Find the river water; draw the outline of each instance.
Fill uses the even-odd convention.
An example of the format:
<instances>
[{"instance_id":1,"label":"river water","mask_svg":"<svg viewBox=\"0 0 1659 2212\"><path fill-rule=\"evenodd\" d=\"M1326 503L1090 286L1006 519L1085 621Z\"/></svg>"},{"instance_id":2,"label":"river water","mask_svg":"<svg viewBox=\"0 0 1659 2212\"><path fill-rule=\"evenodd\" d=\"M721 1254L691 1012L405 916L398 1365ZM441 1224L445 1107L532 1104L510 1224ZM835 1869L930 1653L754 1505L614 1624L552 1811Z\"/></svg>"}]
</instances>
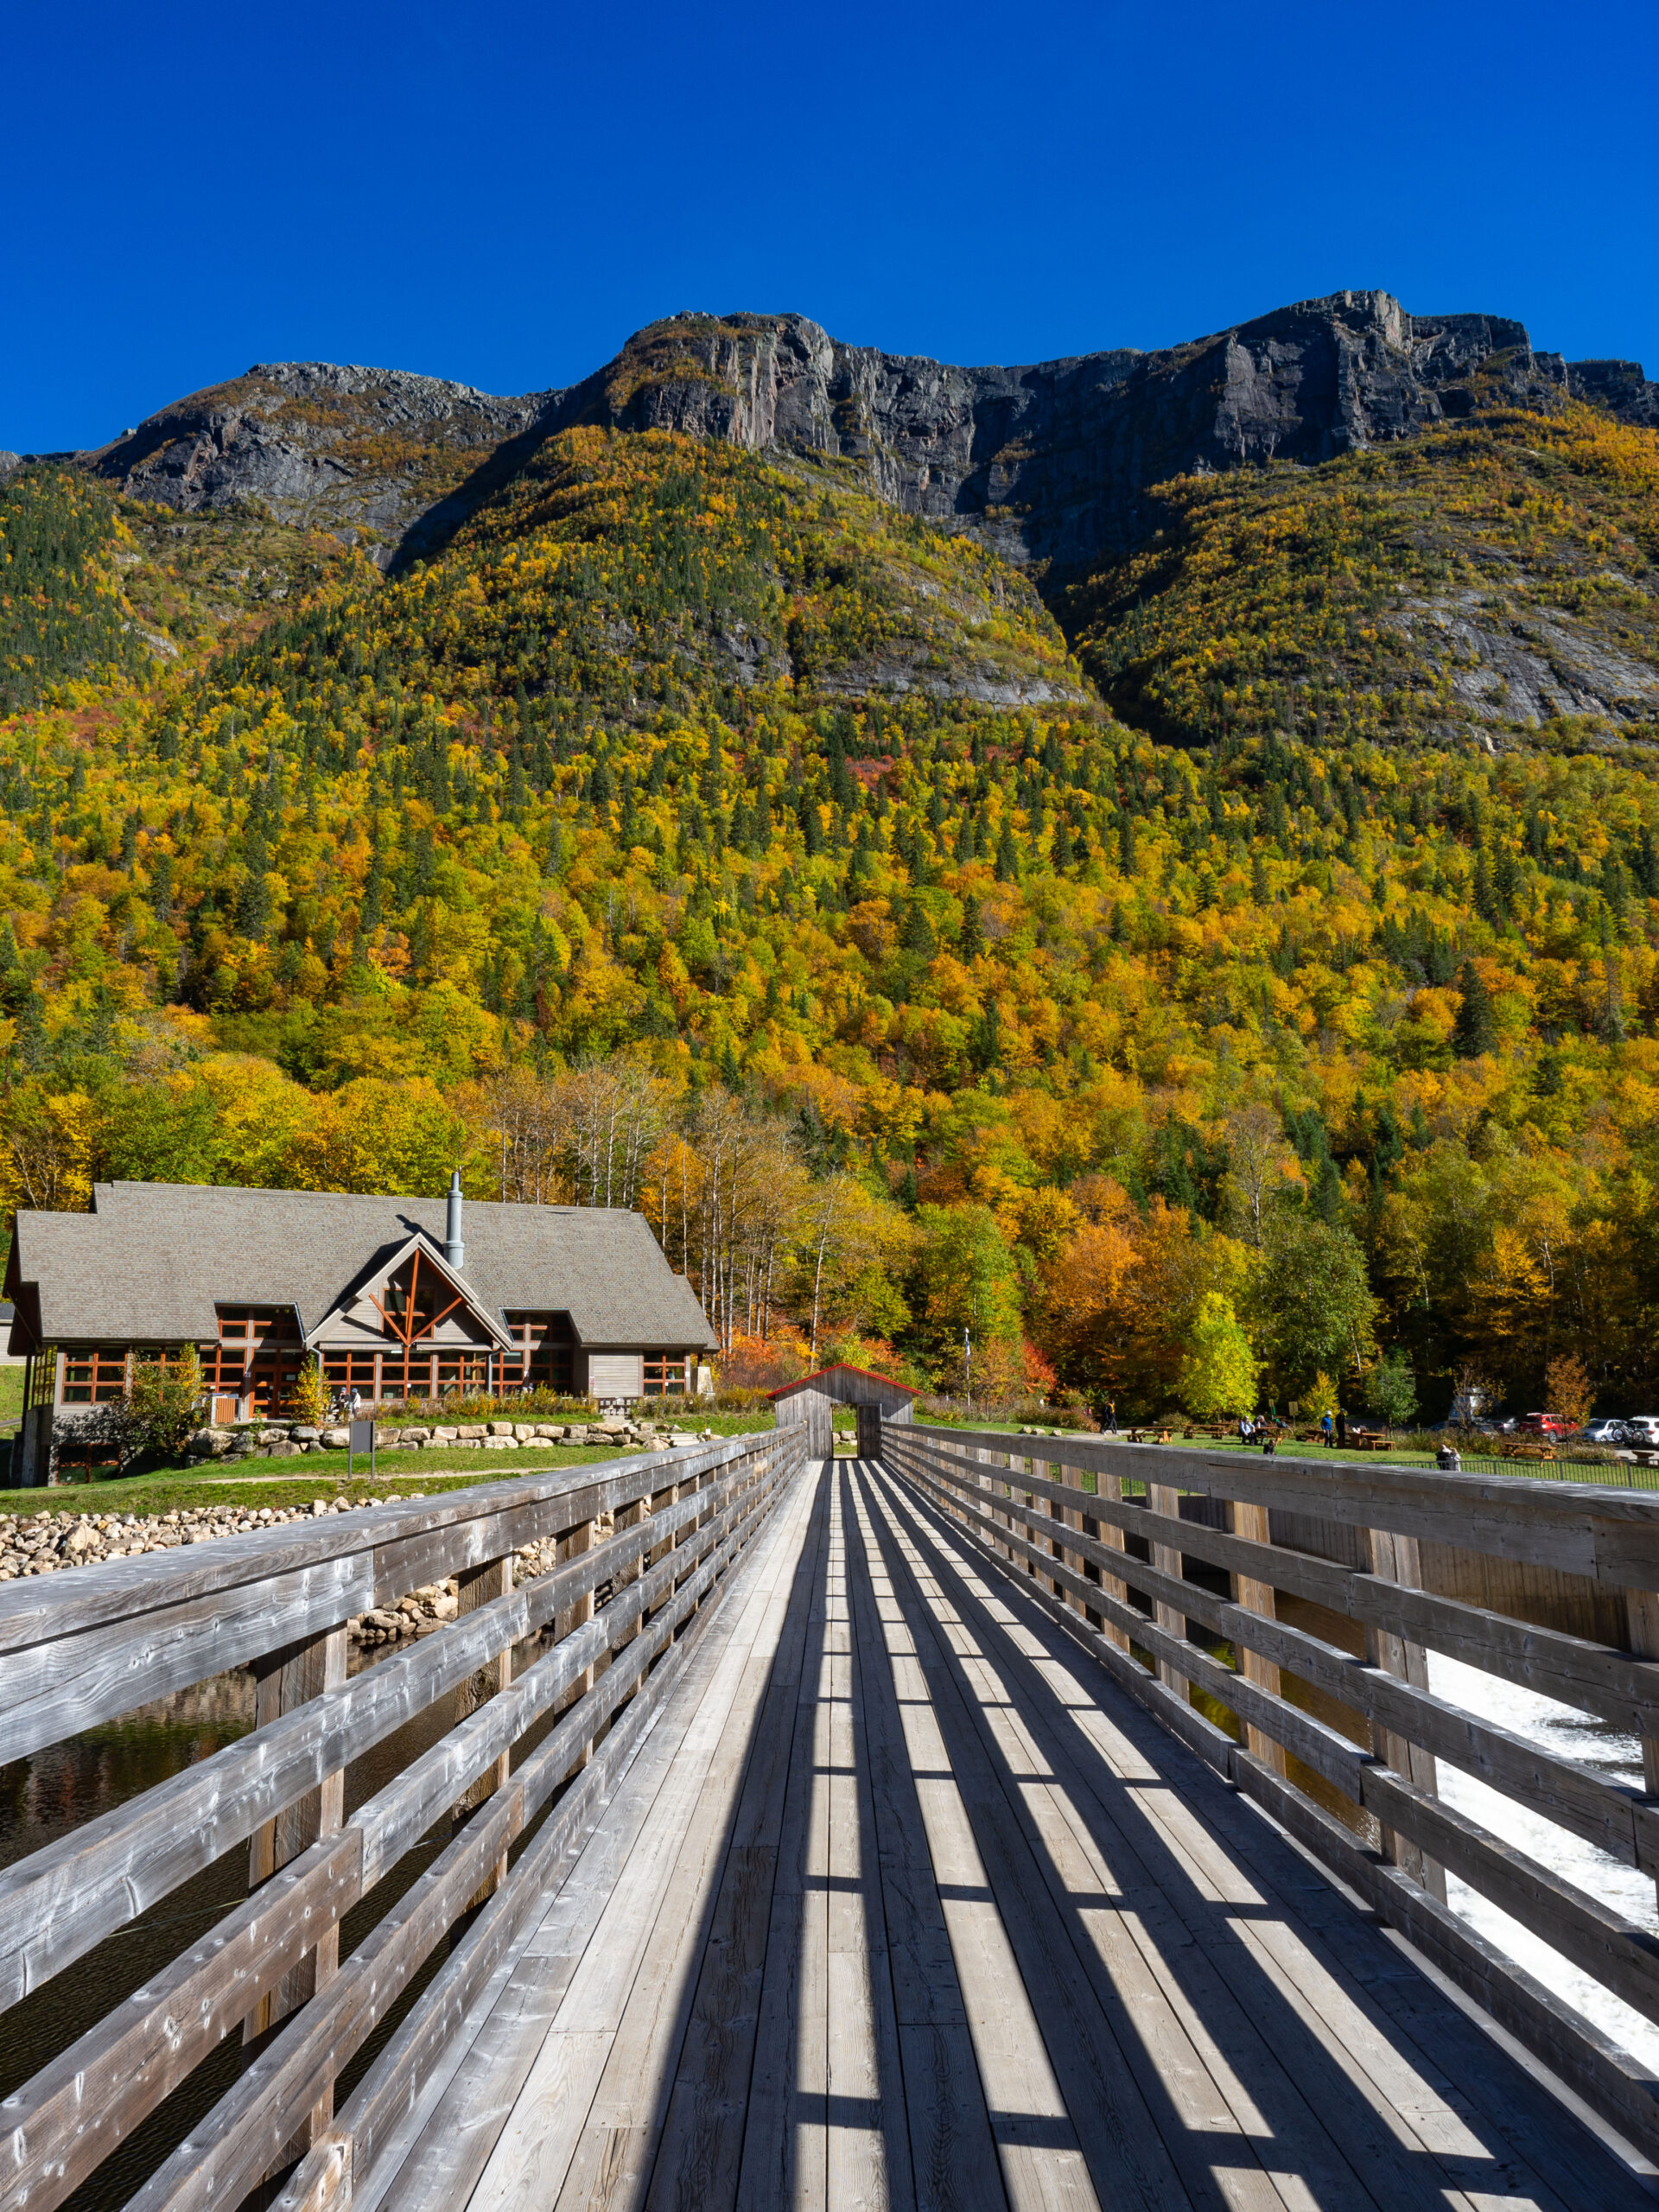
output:
<instances>
[{"instance_id":1,"label":"river water","mask_svg":"<svg viewBox=\"0 0 1659 2212\"><path fill-rule=\"evenodd\" d=\"M1446 1657L1429 1654L1429 1684L1434 1693L1494 1725L1502 1726L1613 1781L1644 1787L1639 1739L1611 1724ZM1443 1761L1439 1762L1439 1793L1446 1802L1645 1929L1659 1934L1659 1899L1653 1879ZM1557 1951L1454 1877L1448 1877L1448 1904L1485 1937L1636 2057L1659 2070L1659 2026L1605 1990Z\"/></svg>"},{"instance_id":2,"label":"river water","mask_svg":"<svg viewBox=\"0 0 1659 2212\"><path fill-rule=\"evenodd\" d=\"M253 1726L254 1682L251 1671L220 1676L0 1769L0 1866L8 1866L223 1748ZM247 1894L248 1846L245 1840L7 2012L0 2041L0 2097L7 2095L166 1965L207 1935L215 1922ZM245 2063L240 2037L232 2035L66 2201L73 2212L110 2212L123 2204L234 2081ZM346 1785L346 1818L446 1732L453 1719L453 1698L445 1697L348 1767ZM450 1839L447 1815L342 1923L341 1954L346 1955ZM341 2102L425 1982L422 1975L341 2076ZM512 1670L519 1674L547 1647L539 1637L515 1649ZM353 1659L353 1674L408 1648L393 1644ZM550 1715L524 1738L517 1755L522 1757L552 1722ZM444 1955L442 1947L426 1970L433 1973Z\"/></svg>"}]
</instances>

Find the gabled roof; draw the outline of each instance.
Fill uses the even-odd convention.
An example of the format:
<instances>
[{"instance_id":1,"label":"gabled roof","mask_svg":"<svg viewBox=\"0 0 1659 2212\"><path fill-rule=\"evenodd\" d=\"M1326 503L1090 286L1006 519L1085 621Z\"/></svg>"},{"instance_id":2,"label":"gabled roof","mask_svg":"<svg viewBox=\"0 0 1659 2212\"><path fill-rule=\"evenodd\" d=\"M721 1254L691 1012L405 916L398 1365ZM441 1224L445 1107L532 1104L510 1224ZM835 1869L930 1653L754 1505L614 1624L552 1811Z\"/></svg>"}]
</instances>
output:
<instances>
[{"instance_id":1,"label":"gabled roof","mask_svg":"<svg viewBox=\"0 0 1659 2212\"><path fill-rule=\"evenodd\" d=\"M211 1341L217 1333L216 1304L291 1305L308 1335L353 1285L370 1279L418 1233L440 1255L445 1246L445 1198L364 1196L145 1183L99 1184L90 1214L19 1211L6 1281L7 1295L38 1286L41 1341ZM494 1317L512 1312L567 1312L583 1348L709 1349L715 1341L690 1284L674 1274L643 1216L626 1210L522 1205L467 1199L464 1210L462 1273L469 1293ZM18 1301L33 1318L33 1300Z\"/></svg>"},{"instance_id":2,"label":"gabled roof","mask_svg":"<svg viewBox=\"0 0 1659 2212\"><path fill-rule=\"evenodd\" d=\"M308 1343L322 1340L330 1325L365 1296L372 1296L416 1251L424 1268L429 1268L448 1284L457 1300L469 1309L504 1349L511 1349L514 1341L502 1319L480 1301L477 1293L461 1273L449 1266L440 1246L435 1246L423 1230L416 1230L388 1259L379 1260L361 1270L328 1312L310 1325L301 1320Z\"/></svg>"},{"instance_id":3,"label":"gabled roof","mask_svg":"<svg viewBox=\"0 0 1659 2212\"><path fill-rule=\"evenodd\" d=\"M833 1378L842 1376L855 1376L899 1395L912 1398L919 1394L918 1389L872 1370L867 1370L847 1363L837 1363L766 1392L767 1399L774 1402L811 1386L829 1382L831 1395L835 1392Z\"/></svg>"}]
</instances>

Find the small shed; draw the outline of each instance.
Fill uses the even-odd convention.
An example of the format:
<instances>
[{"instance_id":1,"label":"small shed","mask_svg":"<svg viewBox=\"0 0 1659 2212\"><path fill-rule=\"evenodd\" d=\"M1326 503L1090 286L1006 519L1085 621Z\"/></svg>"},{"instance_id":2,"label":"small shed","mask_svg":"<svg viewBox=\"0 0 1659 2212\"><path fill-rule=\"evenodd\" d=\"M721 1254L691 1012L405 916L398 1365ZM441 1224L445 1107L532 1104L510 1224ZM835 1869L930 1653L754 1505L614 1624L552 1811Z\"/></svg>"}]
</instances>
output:
<instances>
[{"instance_id":1,"label":"small shed","mask_svg":"<svg viewBox=\"0 0 1659 2212\"><path fill-rule=\"evenodd\" d=\"M835 1406L849 1404L856 1408L858 1454L862 1459L879 1457L881 1421L910 1422L915 1390L891 1378L842 1363L819 1370L769 1393L778 1427L805 1423L807 1457L827 1459L833 1455L833 1416Z\"/></svg>"}]
</instances>

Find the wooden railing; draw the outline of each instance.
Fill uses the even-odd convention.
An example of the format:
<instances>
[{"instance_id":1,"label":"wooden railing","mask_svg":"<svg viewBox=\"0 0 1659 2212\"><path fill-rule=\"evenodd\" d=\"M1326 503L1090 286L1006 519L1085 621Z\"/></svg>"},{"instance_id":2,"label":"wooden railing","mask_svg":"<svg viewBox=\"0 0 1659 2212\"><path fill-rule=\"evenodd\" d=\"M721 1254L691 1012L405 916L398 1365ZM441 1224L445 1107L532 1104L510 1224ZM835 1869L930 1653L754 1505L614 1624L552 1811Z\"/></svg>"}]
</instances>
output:
<instances>
[{"instance_id":1,"label":"wooden railing","mask_svg":"<svg viewBox=\"0 0 1659 2212\"><path fill-rule=\"evenodd\" d=\"M784 1431L522 1478L36 1579L0 1591L0 1762L22 1757L234 1667L257 1671L257 1725L251 1733L0 1872L0 2006L10 2006L245 1840L252 1894L0 2104L0 2206L43 2212L68 2196L228 2035L242 2034L249 2063L130 2201L147 2212L235 2207L257 2188L290 2207L346 2203L388 2128L405 2112L561 1862L586 1832L682 1666L717 1585L802 1461L799 1434ZM347 1680L346 1627L351 1618L448 1576L460 1579L454 1621ZM452 1700L453 1725L345 1821L345 1767L440 1700ZM341 1961L340 1923L447 1815L449 1840ZM448 1955L335 2117L334 2082L448 1936ZM556 1537L555 1570L513 1589L513 1554ZM541 1630L555 1640L514 1680L512 1647Z\"/></svg>"},{"instance_id":2,"label":"wooden railing","mask_svg":"<svg viewBox=\"0 0 1659 2212\"><path fill-rule=\"evenodd\" d=\"M1574 1484L1498 1480L1384 1465L887 1424L883 1461L1016 1573L1118 1679L1214 1767L1267 1810L1649 2157L1659 2157L1659 2103L1652 2075L1486 1941L1446 1904L1448 1871L1649 2019L1659 2023L1659 1939L1440 1798L1437 1762L1445 1761L1643 1873L1659 1877L1659 1500ZM1642 1739L1646 1789L1628 1787L1431 1693L1426 1654L1438 1652L1628 1730ZM1624 1649L1421 1588L1419 1548L1456 1546L1508 1563L1519 1608L1523 1580L1576 1576L1618 1604Z\"/></svg>"}]
</instances>

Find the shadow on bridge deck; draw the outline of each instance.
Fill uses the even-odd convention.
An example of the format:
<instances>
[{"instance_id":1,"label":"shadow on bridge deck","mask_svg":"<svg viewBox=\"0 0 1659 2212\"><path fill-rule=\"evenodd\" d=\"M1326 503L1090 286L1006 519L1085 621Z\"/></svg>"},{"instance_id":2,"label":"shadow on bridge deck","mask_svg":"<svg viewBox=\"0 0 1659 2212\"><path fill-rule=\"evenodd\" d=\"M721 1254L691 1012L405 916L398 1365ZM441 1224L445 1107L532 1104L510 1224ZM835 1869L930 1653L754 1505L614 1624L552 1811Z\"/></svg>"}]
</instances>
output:
<instances>
[{"instance_id":1,"label":"shadow on bridge deck","mask_svg":"<svg viewBox=\"0 0 1659 2212\"><path fill-rule=\"evenodd\" d=\"M904 1484L866 1462L817 1469L785 1500L580 1857L475 2011L458 2052L353 2202L410 2212L593 2207L1047 2208L1497 2208L1605 2212L1654 2202L1640 2182L1330 1881L1135 1704L1023 1593Z\"/></svg>"}]
</instances>

